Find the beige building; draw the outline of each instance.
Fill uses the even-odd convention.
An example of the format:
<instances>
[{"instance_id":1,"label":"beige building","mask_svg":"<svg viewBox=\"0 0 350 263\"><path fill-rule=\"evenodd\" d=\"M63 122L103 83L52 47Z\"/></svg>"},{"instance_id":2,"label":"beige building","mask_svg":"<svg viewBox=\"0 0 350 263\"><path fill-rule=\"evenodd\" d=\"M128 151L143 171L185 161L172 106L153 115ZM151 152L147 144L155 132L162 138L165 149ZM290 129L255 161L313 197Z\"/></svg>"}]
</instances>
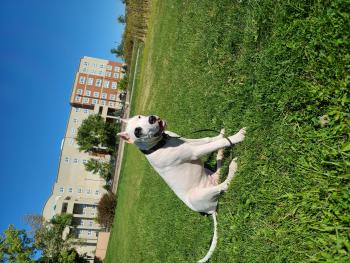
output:
<instances>
[{"instance_id":1,"label":"beige building","mask_svg":"<svg viewBox=\"0 0 350 263\"><path fill-rule=\"evenodd\" d=\"M94 257L97 242L98 234L102 229L95 221L97 214L97 204L101 197L106 191L103 187L105 185L105 181L97 175L86 171L84 165L90 158L102 159L108 161L110 156L101 154L97 155L93 155L79 151L75 138L79 127L83 120L87 118L90 114L99 114L108 121L115 121L115 116L120 110L122 105L119 99L118 81L123 78L122 68L122 64L106 60L88 57L82 57L78 70L76 74L70 101L71 107L65 134L61 144L61 152L56 180L53 187L52 193L45 205L43 211L43 215L46 220L50 220L54 215L62 213L69 213L73 214L73 222L76 227L74 233L76 240L76 249L81 254L87 253L90 258ZM71 230L66 229L66 234Z\"/></svg>"}]
</instances>

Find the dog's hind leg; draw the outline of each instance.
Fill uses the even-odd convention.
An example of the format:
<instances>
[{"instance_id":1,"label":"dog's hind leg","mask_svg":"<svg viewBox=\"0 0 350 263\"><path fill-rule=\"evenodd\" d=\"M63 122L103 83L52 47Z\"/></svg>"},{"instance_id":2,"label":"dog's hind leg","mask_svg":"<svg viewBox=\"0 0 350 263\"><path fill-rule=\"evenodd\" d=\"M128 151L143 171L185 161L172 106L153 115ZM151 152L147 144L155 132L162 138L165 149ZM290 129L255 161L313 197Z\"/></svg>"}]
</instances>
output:
<instances>
[{"instance_id":1,"label":"dog's hind leg","mask_svg":"<svg viewBox=\"0 0 350 263\"><path fill-rule=\"evenodd\" d=\"M218 150L216 158L217 164L216 162L217 168L215 173L211 175L212 181L214 185L218 185L220 176L221 168L223 160L224 154L224 150L223 148ZM220 133L220 134L224 135L224 129L222 129Z\"/></svg>"},{"instance_id":2,"label":"dog's hind leg","mask_svg":"<svg viewBox=\"0 0 350 263\"><path fill-rule=\"evenodd\" d=\"M237 158L234 158L231 162L229 166L229 169L227 177L223 183L219 185L224 185L222 186L227 188L223 190L225 191L227 190L230 183L234 177L235 175L236 170L237 172Z\"/></svg>"},{"instance_id":3,"label":"dog's hind leg","mask_svg":"<svg viewBox=\"0 0 350 263\"><path fill-rule=\"evenodd\" d=\"M188 199L195 211L202 212L210 214L216 210L217 202L219 197L221 193L227 191L230 183L234 177L237 167L236 159L233 159L229 166L229 170L228 175L224 182L220 184L214 186L210 186L202 188L195 188L191 190L188 194Z\"/></svg>"},{"instance_id":4,"label":"dog's hind leg","mask_svg":"<svg viewBox=\"0 0 350 263\"><path fill-rule=\"evenodd\" d=\"M217 203L221 192L223 191L221 185L216 185L218 186L212 186L201 188L198 187L191 190L188 194L188 200L192 207L194 211L210 214L216 211Z\"/></svg>"}]
</instances>

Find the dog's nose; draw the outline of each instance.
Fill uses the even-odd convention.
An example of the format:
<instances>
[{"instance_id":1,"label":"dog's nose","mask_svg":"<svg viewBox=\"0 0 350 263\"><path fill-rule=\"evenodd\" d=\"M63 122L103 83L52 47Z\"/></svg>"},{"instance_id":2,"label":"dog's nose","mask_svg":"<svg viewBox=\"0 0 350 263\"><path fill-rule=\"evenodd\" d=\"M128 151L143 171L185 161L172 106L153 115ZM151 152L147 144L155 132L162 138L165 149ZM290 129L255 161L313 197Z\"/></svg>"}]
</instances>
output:
<instances>
[{"instance_id":1,"label":"dog's nose","mask_svg":"<svg viewBox=\"0 0 350 263\"><path fill-rule=\"evenodd\" d=\"M150 116L148 120L150 124L154 124L157 120L157 117L156 117L152 115L153 116Z\"/></svg>"}]
</instances>

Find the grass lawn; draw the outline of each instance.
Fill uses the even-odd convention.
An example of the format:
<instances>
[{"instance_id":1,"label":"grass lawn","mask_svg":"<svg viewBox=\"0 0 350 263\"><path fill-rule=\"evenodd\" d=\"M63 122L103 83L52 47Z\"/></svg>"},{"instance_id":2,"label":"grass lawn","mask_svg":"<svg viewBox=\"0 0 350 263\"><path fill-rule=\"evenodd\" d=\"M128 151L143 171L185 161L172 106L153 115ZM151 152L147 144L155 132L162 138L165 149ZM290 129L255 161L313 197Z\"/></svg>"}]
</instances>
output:
<instances>
[{"instance_id":1,"label":"grass lawn","mask_svg":"<svg viewBox=\"0 0 350 263\"><path fill-rule=\"evenodd\" d=\"M142 52L133 101L133 114L157 114L168 121L169 129L183 135L202 128L218 129L225 127L227 134L235 133L242 127L248 127L246 141L226 152L226 166L233 155L238 157L238 173L228 192L220 200L218 219L219 241L211 262L349 262L350 256L350 157L349 125L350 5L349 1L208 1L154 0L152 10L149 33ZM194 262L204 256L209 246L212 235L212 219L193 212L182 203L148 164L142 154L133 146L127 145L118 192L118 203L107 254L106 262ZM210 134L197 135L202 137Z\"/></svg>"}]
</instances>

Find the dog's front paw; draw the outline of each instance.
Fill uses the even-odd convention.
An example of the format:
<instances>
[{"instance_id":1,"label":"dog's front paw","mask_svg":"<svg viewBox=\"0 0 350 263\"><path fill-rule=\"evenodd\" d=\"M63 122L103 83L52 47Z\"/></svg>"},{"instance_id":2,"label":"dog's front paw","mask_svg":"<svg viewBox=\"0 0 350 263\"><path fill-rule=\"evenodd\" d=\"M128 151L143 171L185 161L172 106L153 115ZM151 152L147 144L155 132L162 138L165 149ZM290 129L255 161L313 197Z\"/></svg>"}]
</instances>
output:
<instances>
[{"instance_id":1,"label":"dog's front paw","mask_svg":"<svg viewBox=\"0 0 350 263\"><path fill-rule=\"evenodd\" d=\"M235 144L243 141L245 137L246 132L246 128L242 128L239 132L234 135L229 137L229 138L233 144Z\"/></svg>"},{"instance_id":2,"label":"dog's front paw","mask_svg":"<svg viewBox=\"0 0 350 263\"><path fill-rule=\"evenodd\" d=\"M240 141L238 142L240 142L244 140L246 132L246 128L245 127L243 128L238 132L239 138Z\"/></svg>"}]
</instances>

